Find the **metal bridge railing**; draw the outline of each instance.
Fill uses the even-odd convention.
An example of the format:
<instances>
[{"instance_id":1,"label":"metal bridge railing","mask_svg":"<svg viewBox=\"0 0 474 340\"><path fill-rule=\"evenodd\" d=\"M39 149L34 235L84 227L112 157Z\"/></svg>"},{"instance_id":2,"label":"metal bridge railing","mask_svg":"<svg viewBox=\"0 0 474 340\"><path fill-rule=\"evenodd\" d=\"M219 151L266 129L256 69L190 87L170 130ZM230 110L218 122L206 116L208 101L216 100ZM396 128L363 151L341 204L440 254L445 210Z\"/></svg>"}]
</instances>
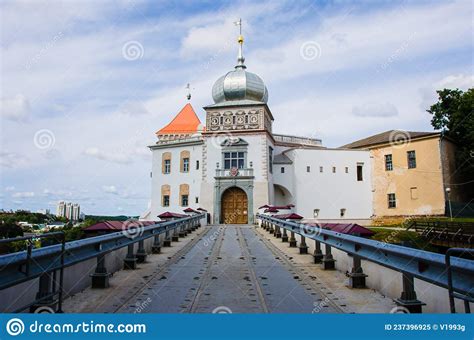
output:
<instances>
[{"instance_id":1,"label":"metal bridge railing","mask_svg":"<svg viewBox=\"0 0 474 340\"><path fill-rule=\"evenodd\" d=\"M159 253L162 246L170 246L172 241L177 241L178 237L183 237L200 227L200 220L205 218L205 214L197 214L192 216L145 226L136 221L133 232L126 230L105 235L88 238L76 241L64 242L64 234L62 239L62 243L41 248L33 249L30 241L27 250L0 256L0 291L39 277L39 286L35 301L19 308L13 312L20 312L28 308L32 311L43 306L53 307L57 312L61 312L61 307L63 295L63 272L64 268L93 258L97 258L97 265L92 276L92 286L96 288L105 288L109 286L109 278L111 274L106 270L105 255L121 248L128 247L127 254L124 260L124 269L136 269L136 264L145 261L146 253L144 241L154 236L152 253ZM16 238L0 240L1 244L29 239L29 237ZM56 276L56 271L60 271L59 294L55 294ZM49 237L58 233L50 233L32 237ZM134 252L134 246L138 242L138 249Z\"/></svg>"},{"instance_id":2,"label":"metal bridge railing","mask_svg":"<svg viewBox=\"0 0 474 340\"><path fill-rule=\"evenodd\" d=\"M446 264L444 255L430 252L386 243L331 231L308 225L275 218L268 215L257 214L257 217L261 222L264 229L290 243L290 247L296 247L295 233L301 236L300 247L300 253L307 253L306 237L315 241L314 262L322 264L323 269L335 269L335 261L331 252L332 247L347 253L353 260L352 271L348 274L352 288L365 287L365 275L361 266L361 259L369 261L402 273L403 290L400 298L395 300L398 305L404 307L410 312L420 312L424 303L418 300L416 294L414 286L414 278L451 290L456 298L471 301L474 297L474 261L457 257L453 258ZM325 253L322 252L321 244L325 244ZM291 234L288 240L287 230Z\"/></svg>"}]
</instances>

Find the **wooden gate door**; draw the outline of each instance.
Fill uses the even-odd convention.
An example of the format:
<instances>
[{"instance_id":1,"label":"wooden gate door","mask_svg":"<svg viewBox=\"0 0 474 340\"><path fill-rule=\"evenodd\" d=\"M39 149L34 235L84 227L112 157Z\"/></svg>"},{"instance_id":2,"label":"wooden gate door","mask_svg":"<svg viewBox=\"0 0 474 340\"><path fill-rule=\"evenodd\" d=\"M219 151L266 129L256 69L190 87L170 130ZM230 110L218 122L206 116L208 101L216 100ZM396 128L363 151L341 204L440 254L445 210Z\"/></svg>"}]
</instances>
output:
<instances>
[{"instance_id":1,"label":"wooden gate door","mask_svg":"<svg viewBox=\"0 0 474 340\"><path fill-rule=\"evenodd\" d=\"M221 201L221 223L228 224L248 224L248 201L246 193L242 189L235 187L233 187L228 189L223 193Z\"/></svg>"}]
</instances>

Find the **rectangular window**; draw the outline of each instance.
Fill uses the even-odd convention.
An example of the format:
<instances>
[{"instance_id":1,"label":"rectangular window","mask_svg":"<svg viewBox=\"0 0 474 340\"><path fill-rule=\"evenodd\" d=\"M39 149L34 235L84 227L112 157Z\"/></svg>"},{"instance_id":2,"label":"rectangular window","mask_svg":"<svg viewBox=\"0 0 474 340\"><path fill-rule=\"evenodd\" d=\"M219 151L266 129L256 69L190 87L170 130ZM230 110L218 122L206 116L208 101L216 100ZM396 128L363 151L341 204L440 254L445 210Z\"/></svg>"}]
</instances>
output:
<instances>
[{"instance_id":1,"label":"rectangular window","mask_svg":"<svg viewBox=\"0 0 474 340\"><path fill-rule=\"evenodd\" d=\"M332 167L332 172L335 173L336 173L336 167Z\"/></svg>"},{"instance_id":2,"label":"rectangular window","mask_svg":"<svg viewBox=\"0 0 474 340\"><path fill-rule=\"evenodd\" d=\"M273 148L271 147L269 147L269 172L272 173L273 173Z\"/></svg>"},{"instance_id":3,"label":"rectangular window","mask_svg":"<svg viewBox=\"0 0 474 340\"><path fill-rule=\"evenodd\" d=\"M184 206L188 206L188 195L182 195L181 198L181 205Z\"/></svg>"},{"instance_id":4,"label":"rectangular window","mask_svg":"<svg viewBox=\"0 0 474 340\"><path fill-rule=\"evenodd\" d=\"M395 193L390 193L387 195L388 201L388 208L396 208L396 198Z\"/></svg>"},{"instance_id":5,"label":"rectangular window","mask_svg":"<svg viewBox=\"0 0 474 340\"><path fill-rule=\"evenodd\" d=\"M166 174L170 174L171 166L171 160L165 160L164 163L164 173Z\"/></svg>"},{"instance_id":6,"label":"rectangular window","mask_svg":"<svg viewBox=\"0 0 474 340\"><path fill-rule=\"evenodd\" d=\"M306 171L309 173L311 171L311 167L309 166L307 166Z\"/></svg>"},{"instance_id":7,"label":"rectangular window","mask_svg":"<svg viewBox=\"0 0 474 340\"><path fill-rule=\"evenodd\" d=\"M183 158L183 172L189 172L189 162L190 162L189 158Z\"/></svg>"},{"instance_id":8,"label":"rectangular window","mask_svg":"<svg viewBox=\"0 0 474 340\"><path fill-rule=\"evenodd\" d=\"M357 167L357 181L363 181L363 166L362 164L358 164Z\"/></svg>"},{"instance_id":9,"label":"rectangular window","mask_svg":"<svg viewBox=\"0 0 474 340\"><path fill-rule=\"evenodd\" d=\"M196 170L199 170L200 165L199 160L196 160Z\"/></svg>"},{"instance_id":10,"label":"rectangular window","mask_svg":"<svg viewBox=\"0 0 474 340\"><path fill-rule=\"evenodd\" d=\"M410 189L411 199L414 200L418 199L418 196L417 187L411 187Z\"/></svg>"},{"instance_id":11,"label":"rectangular window","mask_svg":"<svg viewBox=\"0 0 474 340\"><path fill-rule=\"evenodd\" d=\"M415 151L408 151L407 153L408 167L409 169L416 168L416 156Z\"/></svg>"},{"instance_id":12,"label":"rectangular window","mask_svg":"<svg viewBox=\"0 0 474 340\"><path fill-rule=\"evenodd\" d=\"M163 195L163 207L164 205L166 207L170 205L170 199L169 195Z\"/></svg>"},{"instance_id":13,"label":"rectangular window","mask_svg":"<svg viewBox=\"0 0 474 340\"><path fill-rule=\"evenodd\" d=\"M228 169L235 168L241 169L245 168L245 153L243 152L225 152L224 155L224 169Z\"/></svg>"},{"instance_id":14,"label":"rectangular window","mask_svg":"<svg viewBox=\"0 0 474 340\"><path fill-rule=\"evenodd\" d=\"M388 171L392 171L393 169L392 155L391 154L387 154L386 156L385 154L385 170Z\"/></svg>"},{"instance_id":15,"label":"rectangular window","mask_svg":"<svg viewBox=\"0 0 474 340\"><path fill-rule=\"evenodd\" d=\"M347 167L345 167L345 173L349 173L349 168Z\"/></svg>"},{"instance_id":16,"label":"rectangular window","mask_svg":"<svg viewBox=\"0 0 474 340\"><path fill-rule=\"evenodd\" d=\"M283 167L281 167L281 173L285 173L285 168Z\"/></svg>"},{"instance_id":17,"label":"rectangular window","mask_svg":"<svg viewBox=\"0 0 474 340\"><path fill-rule=\"evenodd\" d=\"M320 173L323 173L323 166L320 166L319 169Z\"/></svg>"}]
</instances>

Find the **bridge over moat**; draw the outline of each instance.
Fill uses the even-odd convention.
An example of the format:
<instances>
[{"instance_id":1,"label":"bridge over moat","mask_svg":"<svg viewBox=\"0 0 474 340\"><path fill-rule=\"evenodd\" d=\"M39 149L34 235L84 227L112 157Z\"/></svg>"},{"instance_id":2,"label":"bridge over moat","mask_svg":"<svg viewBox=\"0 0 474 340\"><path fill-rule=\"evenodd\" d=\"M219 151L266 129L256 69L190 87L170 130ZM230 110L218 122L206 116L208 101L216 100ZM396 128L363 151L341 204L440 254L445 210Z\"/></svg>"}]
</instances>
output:
<instances>
[{"instance_id":1,"label":"bridge over moat","mask_svg":"<svg viewBox=\"0 0 474 340\"><path fill-rule=\"evenodd\" d=\"M414 250L323 230L319 230L266 216L258 216L260 225L222 225L205 226L204 216L196 216L145 227L134 237L120 233L102 236L0 257L2 273L0 297L4 311L35 309L39 307L58 308L65 312L147 313L382 313L403 310L420 311L422 307L431 312L449 312L448 279L443 256ZM451 258L451 280L458 311L463 304L459 297L472 299L474 264L470 260ZM288 236L288 242L281 242L284 235ZM58 298L66 297L58 307ZM61 275L61 262L65 267Z\"/></svg>"}]
</instances>

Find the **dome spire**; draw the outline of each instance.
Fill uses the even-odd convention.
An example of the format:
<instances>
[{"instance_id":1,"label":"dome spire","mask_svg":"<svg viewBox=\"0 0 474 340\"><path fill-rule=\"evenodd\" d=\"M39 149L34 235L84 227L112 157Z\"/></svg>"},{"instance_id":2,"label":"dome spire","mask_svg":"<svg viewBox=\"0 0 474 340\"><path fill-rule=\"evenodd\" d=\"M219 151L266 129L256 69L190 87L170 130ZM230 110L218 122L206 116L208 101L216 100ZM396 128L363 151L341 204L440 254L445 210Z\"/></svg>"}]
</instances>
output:
<instances>
[{"instance_id":1,"label":"dome spire","mask_svg":"<svg viewBox=\"0 0 474 340\"><path fill-rule=\"evenodd\" d=\"M239 47L238 62L236 66L235 65L236 70L238 68L245 69L246 67L244 63L245 59L243 55L243 45L244 39L242 33L242 21L240 17L239 20L233 23L237 26L239 26L239 35L238 39Z\"/></svg>"}]
</instances>

